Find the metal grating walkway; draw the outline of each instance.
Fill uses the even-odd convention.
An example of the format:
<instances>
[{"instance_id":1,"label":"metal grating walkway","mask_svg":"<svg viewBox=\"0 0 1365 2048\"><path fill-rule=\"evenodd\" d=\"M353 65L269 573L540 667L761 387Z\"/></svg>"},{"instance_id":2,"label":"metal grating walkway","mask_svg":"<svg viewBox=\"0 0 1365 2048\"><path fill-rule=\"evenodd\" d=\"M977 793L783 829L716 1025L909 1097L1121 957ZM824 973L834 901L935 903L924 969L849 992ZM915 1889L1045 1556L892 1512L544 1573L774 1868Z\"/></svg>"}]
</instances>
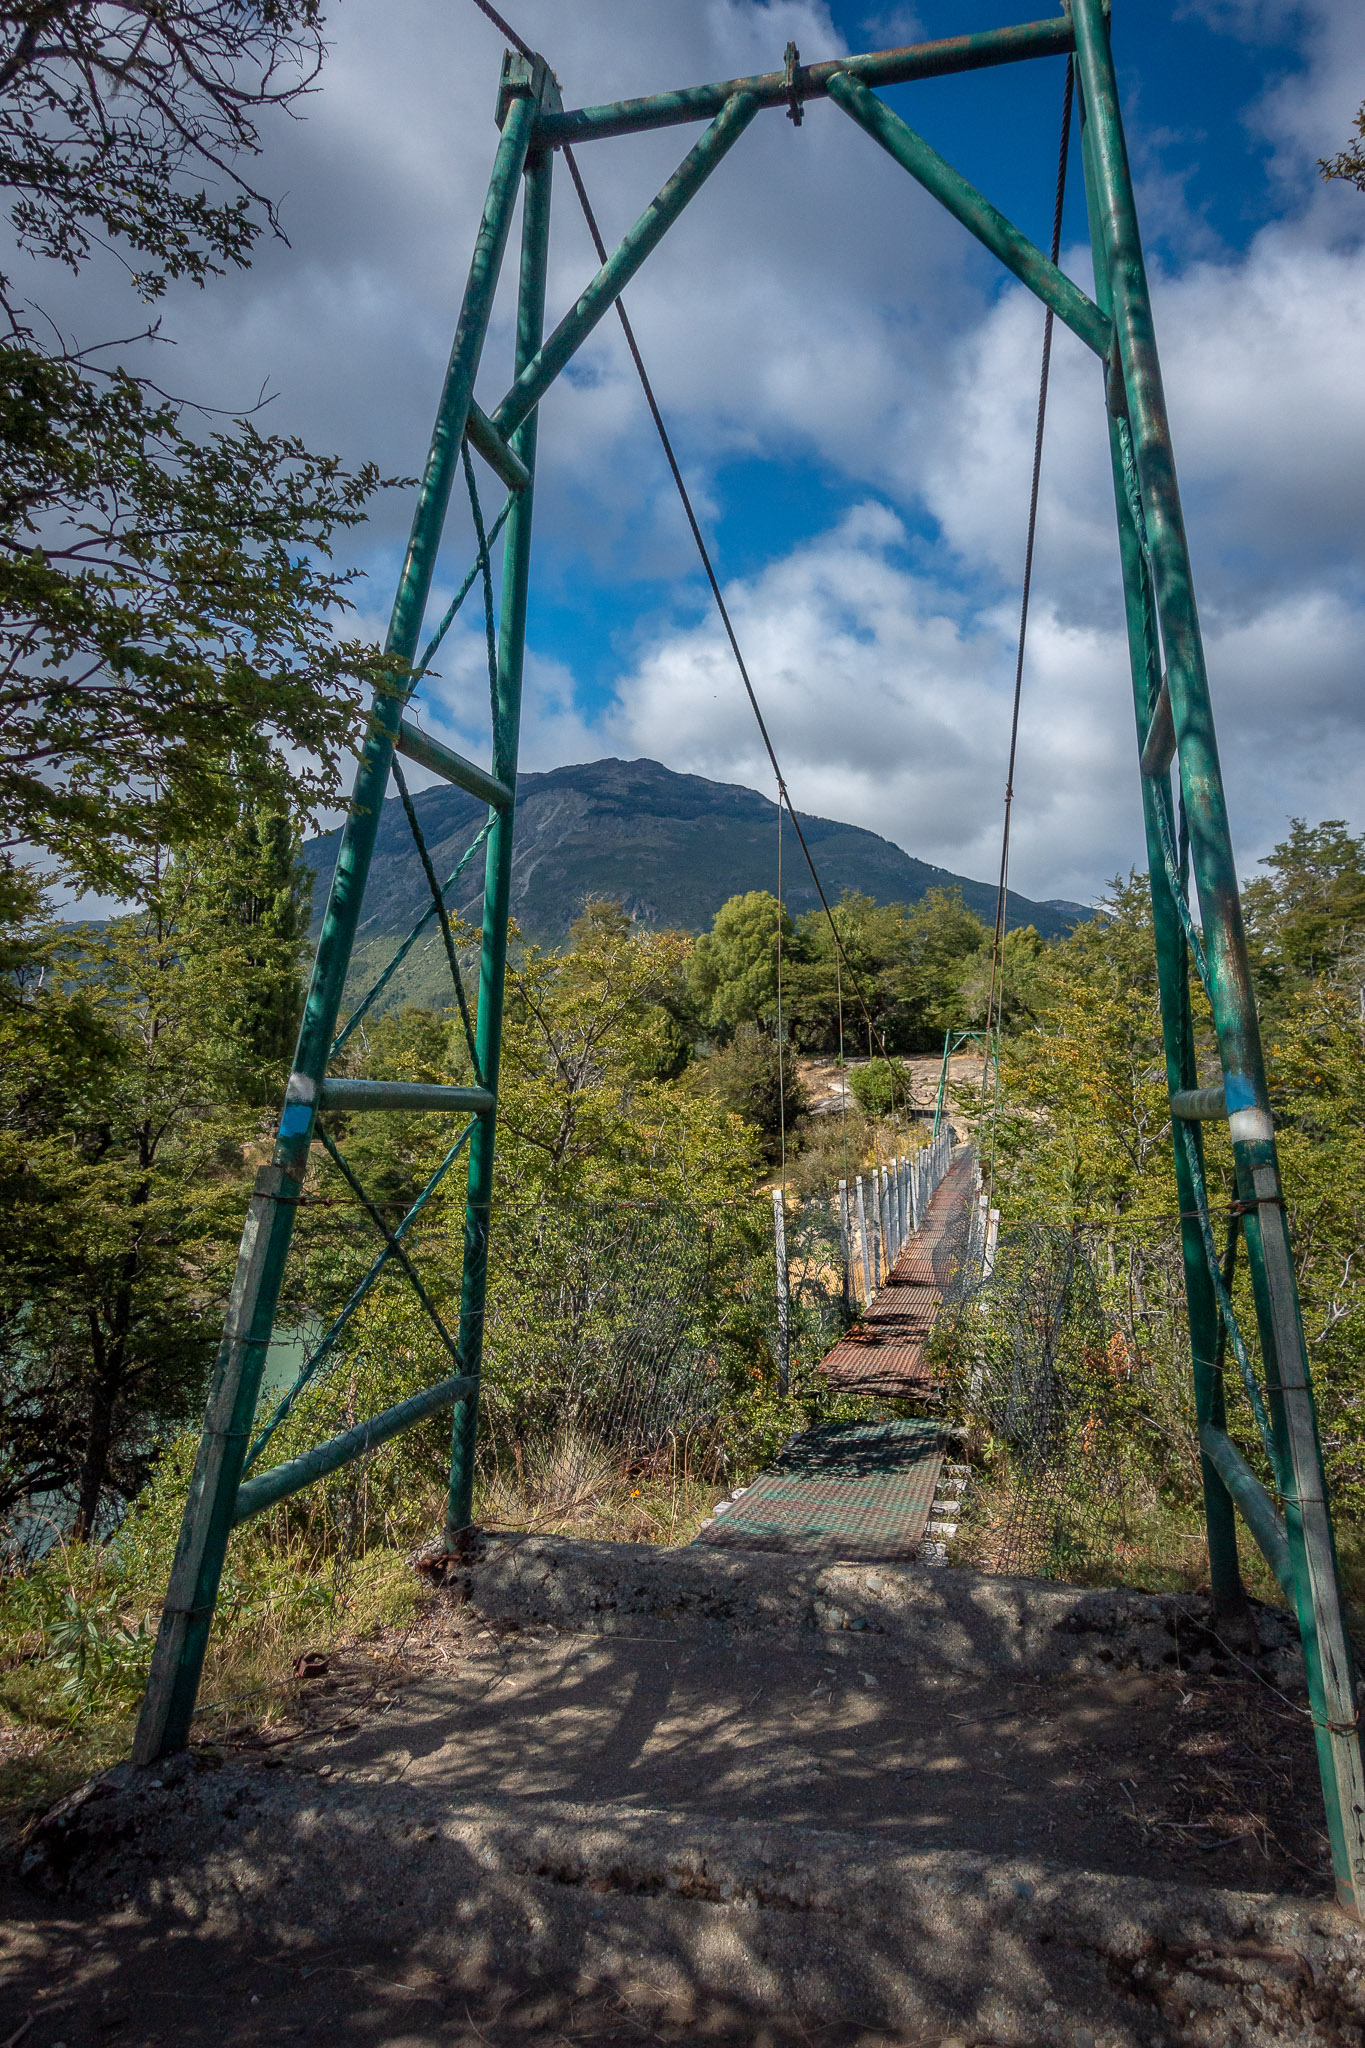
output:
<instances>
[{"instance_id":1,"label":"metal grating walkway","mask_svg":"<svg viewBox=\"0 0 1365 2048\"><path fill-rule=\"evenodd\" d=\"M694 1541L717 1547L784 1552L842 1560L902 1562L914 1559L929 1518L943 1461L938 1424L932 1421L915 1419L823 1425L793 1440L773 1467L759 1474L742 1496L723 1507Z\"/></svg>"},{"instance_id":2,"label":"metal grating walkway","mask_svg":"<svg viewBox=\"0 0 1365 2048\"><path fill-rule=\"evenodd\" d=\"M964 1144L959 1150L933 1197L919 1233L909 1239L882 1288L875 1295L862 1317L828 1353L821 1368L839 1391L886 1398L931 1396L935 1388L923 1354L947 1285L962 1253L973 1189L973 1150Z\"/></svg>"}]
</instances>

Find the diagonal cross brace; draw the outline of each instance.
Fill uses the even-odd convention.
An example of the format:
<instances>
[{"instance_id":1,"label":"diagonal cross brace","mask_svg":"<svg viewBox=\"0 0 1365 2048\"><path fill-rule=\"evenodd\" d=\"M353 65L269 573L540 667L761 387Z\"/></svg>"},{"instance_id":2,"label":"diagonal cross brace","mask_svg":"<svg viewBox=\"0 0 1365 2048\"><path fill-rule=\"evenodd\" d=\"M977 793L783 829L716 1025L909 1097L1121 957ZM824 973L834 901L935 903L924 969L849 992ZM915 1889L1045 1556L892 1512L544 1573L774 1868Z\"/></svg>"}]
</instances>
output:
<instances>
[{"instance_id":1,"label":"diagonal cross brace","mask_svg":"<svg viewBox=\"0 0 1365 2048\"><path fill-rule=\"evenodd\" d=\"M1027 237L914 130L861 83L842 71L829 79L829 96L1053 311L1090 349L1105 359L1112 345L1112 324L1099 308Z\"/></svg>"},{"instance_id":2,"label":"diagonal cross brace","mask_svg":"<svg viewBox=\"0 0 1365 2048\"><path fill-rule=\"evenodd\" d=\"M756 97L740 92L730 100L599 271L572 308L528 362L493 415L494 426L508 437L527 417L678 217L760 110Z\"/></svg>"}]
</instances>

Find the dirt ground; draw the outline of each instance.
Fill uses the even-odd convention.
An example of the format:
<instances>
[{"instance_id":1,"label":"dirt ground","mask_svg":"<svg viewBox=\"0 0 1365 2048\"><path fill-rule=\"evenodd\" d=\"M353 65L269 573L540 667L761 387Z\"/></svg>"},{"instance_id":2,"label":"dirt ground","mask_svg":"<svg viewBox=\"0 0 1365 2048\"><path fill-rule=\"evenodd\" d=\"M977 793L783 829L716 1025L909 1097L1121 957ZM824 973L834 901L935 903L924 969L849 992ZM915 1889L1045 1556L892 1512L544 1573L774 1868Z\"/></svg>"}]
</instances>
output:
<instances>
[{"instance_id":1,"label":"dirt ground","mask_svg":"<svg viewBox=\"0 0 1365 2048\"><path fill-rule=\"evenodd\" d=\"M12 2048L268 2048L279 2041L324 2041L336 2048L510 2048L566 2042L589 2048L640 2048L640 2044L714 2043L719 2048L894 2048L928 2048L945 2040L943 2033L888 2033L850 2020L826 2025L788 2015L754 2014L726 2001L703 2001L679 2008L644 1982L582 1992L561 1984L514 1982L471 1988L383 1943L350 1939L328 1945L287 1939L247 1954L219 1934L126 1911L109 1913L50 1909L14 1883L0 1884L0 2042Z\"/></svg>"},{"instance_id":2,"label":"dirt ground","mask_svg":"<svg viewBox=\"0 0 1365 2048\"><path fill-rule=\"evenodd\" d=\"M198 1752L199 1766L424 1789L456 1804L491 1793L512 1806L605 1798L653 1810L836 1827L909 1848L978 1848L1100 1871L1323 1898L1330 1892L1309 1723L1299 1706L1253 1675L979 1679L910 1669L876 1650L831 1662L819 1646L765 1645L760 1665L744 1641L638 1639L491 1627L439 1600L413 1630L346 1652L292 1691L287 1719L267 1729L244 1722ZM849 2018L832 2027L710 2000L682 2010L644 1982L601 1988L509 1982L471 1987L371 1936L281 1929L279 1941L243 1954L210 1927L158 1921L129 1906L102 1909L9 1887L0 1957L0 2048L153 2048L153 2044L257 2044L318 2037L361 2048L509 2048L528 2040L597 2043L704 2041L840 2048L876 2042L985 2044L987 2034L890 2033Z\"/></svg>"},{"instance_id":3,"label":"dirt ground","mask_svg":"<svg viewBox=\"0 0 1365 2048\"><path fill-rule=\"evenodd\" d=\"M857 1829L910 1847L980 1849L1119 1874L1330 1897L1330 1870L1310 1723L1304 1707L1257 1677L1135 1673L1102 1678L978 1678L906 1668L869 1639L865 1656L829 1661L818 1646L764 1644L760 1663L746 1640L560 1634L552 1629L493 1628L439 1604L407 1635L353 1650L295 1692L296 1720L264 1737L245 1729L219 1750L272 1769L438 1789L455 1804L495 1787L501 1801L604 1800L726 1817Z\"/></svg>"}]
</instances>

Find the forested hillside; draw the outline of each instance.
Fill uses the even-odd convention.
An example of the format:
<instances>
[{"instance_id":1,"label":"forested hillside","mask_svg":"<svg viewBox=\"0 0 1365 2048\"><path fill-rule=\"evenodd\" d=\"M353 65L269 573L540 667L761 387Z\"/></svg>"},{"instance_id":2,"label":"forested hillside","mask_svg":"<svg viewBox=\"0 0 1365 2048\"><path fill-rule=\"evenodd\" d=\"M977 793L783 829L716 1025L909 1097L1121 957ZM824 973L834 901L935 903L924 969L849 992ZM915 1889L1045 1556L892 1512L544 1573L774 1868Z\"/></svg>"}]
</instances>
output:
<instances>
[{"instance_id":1,"label":"forested hillside","mask_svg":"<svg viewBox=\"0 0 1365 2048\"><path fill-rule=\"evenodd\" d=\"M617 900L643 925L701 932L729 897L776 885L777 805L755 790L673 772L656 762L607 759L518 777L512 911L524 936L542 945L560 945L586 901ZM994 887L914 858L875 832L802 813L802 826L832 900L851 890L882 904L918 904L931 890L957 890L968 908L988 923L994 920ZM404 932L425 884L400 802L394 797L384 807L367 898L370 913L361 965L377 957L383 942ZM444 876L461 854L484 816L478 802L451 786L420 792L414 804L434 862ZM1090 912L1080 903L1039 903L1010 892L1009 927L1032 925L1044 937L1058 936ZM818 907L818 896L788 825L783 897L795 915ZM303 854L318 876L314 911L319 920L341 835L336 831L307 842ZM439 965L428 956L415 960L403 987L409 1000L439 986ZM470 872L452 891L451 901L465 916L478 920L482 875Z\"/></svg>"}]
</instances>

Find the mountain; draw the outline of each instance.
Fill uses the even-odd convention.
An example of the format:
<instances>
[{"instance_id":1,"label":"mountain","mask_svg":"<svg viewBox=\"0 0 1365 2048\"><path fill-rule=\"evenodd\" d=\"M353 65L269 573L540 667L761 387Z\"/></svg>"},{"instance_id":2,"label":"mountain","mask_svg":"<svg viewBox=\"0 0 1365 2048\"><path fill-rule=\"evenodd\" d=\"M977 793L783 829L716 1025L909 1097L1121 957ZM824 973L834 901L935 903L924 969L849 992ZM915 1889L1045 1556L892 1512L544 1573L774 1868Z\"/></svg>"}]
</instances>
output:
<instances>
[{"instance_id":1,"label":"mountain","mask_svg":"<svg viewBox=\"0 0 1365 2048\"><path fill-rule=\"evenodd\" d=\"M777 806L752 789L672 772L656 762L607 759L518 777L511 909L527 939L558 945L587 899L618 899L636 918L661 928L703 930L726 899L735 893L776 887ZM994 918L995 887L913 858L892 842L862 828L800 813L802 826L831 904L846 890L862 891L880 902L916 902L932 888L958 888L969 907L988 922ZM397 797L384 803L359 940L364 955L407 930L430 898L401 804ZM482 803L444 784L415 796L413 804L437 874L444 882L487 816ZM1061 902L1039 903L1010 892L1007 908L1009 927L1033 924L1045 937L1058 936L1092 913L1083 905ZM818 897L793 835L786 831L783 896L793 915L817 907ZM316 873L315 908L319 922L341 838L338 830L308 841L303 852ZM477 855L447 900L475 925L481 916L482 860Z\"/></svg>"}]
</instances>

